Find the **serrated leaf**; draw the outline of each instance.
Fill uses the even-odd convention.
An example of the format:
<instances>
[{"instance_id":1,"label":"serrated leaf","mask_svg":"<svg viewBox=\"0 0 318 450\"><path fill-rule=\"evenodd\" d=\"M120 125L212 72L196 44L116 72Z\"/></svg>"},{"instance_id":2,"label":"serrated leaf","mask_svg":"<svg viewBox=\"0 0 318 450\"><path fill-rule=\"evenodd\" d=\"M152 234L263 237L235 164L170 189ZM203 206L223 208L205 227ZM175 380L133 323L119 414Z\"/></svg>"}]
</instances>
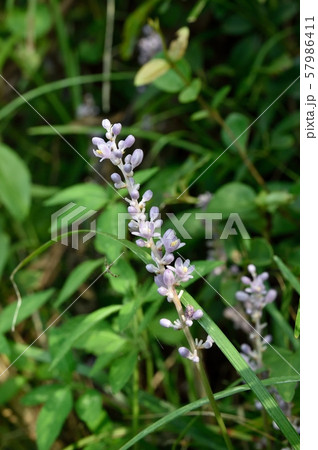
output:
<instances>
[{"instance_id":1,"label":"serrated leaf","mask_svg":"<svg viewBox=\"0 0 318 450\"><path fill-rule=\"evenodd\" d=\"M79 338L86 332L92 328L95 324L104 319L110 315L120 310L121 305L112 305L107 307L102 308L88 315L83 318L77 323L75 325L61 345L58 352L55 356L52 362L50 369L53 369L63 358L72 347L73 343Z\"/></svg>"},{"instance_id":2,"label":"serrated leaf","mask_svg":"<svg viewBox=\"0 0 318 450\"><path fill-rule=\"evenodd\" d=\"M82 284L94 271L96 269L103 263L103 258L91 261L86 261L82 263L75 267L65 282L55 303L54 304L55 308L59 306L72 295L73 295Z\"/></svg>"},{"instance_id":3,"label":"serrated leaf","mask_svg":"<svg viewBox=\"0 0 318 450\"><path fill-rule=\"evenodd\" d=\"M188 27L183 27L178 30L177 30L176 34L177 38L171 42L168 51L169 58L173 61L177 61L181 59L184 55L188 46L190 31Z\"/></svg>"},{"instance_id":4,"label":"serrated leaf","mask_svg":"<svg viewBox=\"0 0 318 450\"><path fill-rule=\"evenodd\" d=\"M37 310L45 303L50 299L55 290L53 288L48 290L36 293L23 297L22 298L22 304L18 314L17 321L16 323L18 324L31 315L35 311ZM16 309L17 301L9 305L2 310L1 314L0 329L0 333L5 333L11 329L12 324L14 315Z\"/></svg>"},{"instance_id":5,"label":"serrated leaf","mask_svg":"<svg viewBox=\"0 0 318 450\"><path fill-rule=\"evenodd\" d=\"M159 58L158 59L154 59L148 62L140 68L135 77L134 82L135 86L140 86L147 85L166 73L170 69L170 65L165 59Z\"/></svg>"},{"instance_id":6,"label":"serrated leaf","mask_svg":"<svg viewBox=\"0 0 318 450\"><path fill-rule=\"evenodd\" d=\"M20 156L9 147L1 143L0 144L0 201L17 221L21 221L26 217L29 212L31 200L31 178L29 170Z\"/></svg>"},{"instance_id":7,"label":"serrated leaf","mask_svg":"<svg viewBox=\"0 0 318 450\"><path fill-rule=\"evenodd\" d=\"M50 396L40 412L38 417L36 426L37 444L39 450L49 450L60 433L64 423L72 408L73 401L71 392L69 388L65 387L56 391Z\"/></svg>"},{"instance_id":8,"label":"serrated leaf","mask_svg":"<svg viewBox=\"0 0 318 450\"><path fill-rule=\"evenodd\" d=\"M201 80L197 78L193 80L192 80L191 84L181 91L178 98L181 103L188 103L196 100L200 92L201 88Z\"/></svg>"},{"instance_id":9,"label":"serrated leaf","mask_svg":"<svg viewBox=\"0 0 318 450\"><path fill-rule=\"evenodd\" d=\"M113 393L117 393L123 388L130 378L135 368L137 361L137 352L131 352L130 354L120 358L116 359L113 363L110 370L109 376L109 380Z\"/></svg>"}]
</instances>

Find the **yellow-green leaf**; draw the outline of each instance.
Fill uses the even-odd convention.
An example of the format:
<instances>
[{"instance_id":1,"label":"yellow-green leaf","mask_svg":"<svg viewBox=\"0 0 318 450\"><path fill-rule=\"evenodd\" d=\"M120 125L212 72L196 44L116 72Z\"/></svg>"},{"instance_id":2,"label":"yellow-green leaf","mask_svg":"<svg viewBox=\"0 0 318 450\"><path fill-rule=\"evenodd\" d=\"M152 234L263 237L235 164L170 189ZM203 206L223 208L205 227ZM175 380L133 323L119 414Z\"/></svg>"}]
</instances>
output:
<instances>
[{"instance_id":1,"label":"yellow-green leaf","mask_svg":"<svg viewBox=\"0 0 318 450\"><path fill-rule=\"evenodd\" d=\"M188 46L189 36L189 28L187 27L182 27L176 32L177 38L171 42L171 43L168 50L168 54L172 61L177 61L183 57L185 53Z\"/></svg>"},{"instance_id":2,"label":"yellow-green leaf","mask_svg":"<svg viewBox=\"0 0 318 450\"><path fill-rule=\"evenodd\" d=\"M169 63L165 59L160 58L154 59L148 62L140 68L136 75L134 82L135 86L140 86L148 84L155 80L167 72L170 68Z\"/></svg>"}]
</instances>

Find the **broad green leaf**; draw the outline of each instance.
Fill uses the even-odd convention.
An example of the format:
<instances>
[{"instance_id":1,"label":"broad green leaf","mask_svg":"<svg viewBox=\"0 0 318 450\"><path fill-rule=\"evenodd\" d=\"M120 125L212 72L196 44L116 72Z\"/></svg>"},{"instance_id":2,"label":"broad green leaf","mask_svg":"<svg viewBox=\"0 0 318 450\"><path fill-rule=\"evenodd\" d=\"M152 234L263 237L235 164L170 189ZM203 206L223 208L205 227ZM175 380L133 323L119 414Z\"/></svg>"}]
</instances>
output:
<instances>
[{"instance_id":1,"label":"broad green leaf","mask_svg":"<svg viewBox=\"0 0 318 450\"><path fill-rule=\"evenodd\" d=\"M86 332L95 326L95 324L102 320L106 318L110 315L120 310L121 305L113 305L106 307L102 308L86 316L79 321L73 328L69 333L66 339L62 342L60 346L59 351L55 356L53 360L51 366L52 370L63 358L66 354L72 347L76 340L82 336Z\"/></svg>"},{"instance_id":2,"label":"broad green leaf","mask_svg":"<svg viewBox=\"0 0 318 450\"><path fill-rule=\"evenodd\" d=\"M11 398L15 396L26 382L25 378L21 376L17 376L8 379L0 384L0 405L3 405L7 403Z\"/></svg>"},{"instance_id":3,"label":"broad green leaf","mask_svg":"<svg viewBox=\"0 0 318 450\"><path fill-rule=\"evenodd\" d=\"M119 313L118 317L118 321L119 329L121 330L125 330L125 329L131 321L135 315L140 305L140 301L141 300L137 301L133 299L124 304Z\"/></svg>"},{"instance_id":4,"label":"broad green leaf","mask_svg":"<svg viewBox=\"0 0 318 450\"><path fill-rule=\"evenodd\" d=\"M65 205L68 203L73 202L80 206L84 206L85 207L93 210L97 210L103 207L107 202L108 197L107 190L103 187L99 185L90 183L84 183L71 186L58 192L50 198L43 203L47 206Z\"/></svg>"},{"instance_id":5,"label":"broad green leaf","mask_svg":"<svg viewBox=\"0 0 318 450\"><path fill-rule=\"evenodd\" d=\"M283 413L274 399L264 387L259 379L226 336L223 333L220 329L210 318L205 312L203 316L199 321L202 326L215 342L218 347L249 386L262 404L265 410L276 423L277 425L293 447L298 450L300 447L299 440L299 436ZM189 293L185 292L182 297L181 300L185 306L190 304L196 309L203 309L190 295ZM299 374L294 371L293 375ZM289 367L285 362L285 367Z\"/></svg>"},{"instance_id":6,"label":"broad green leaf","mask_svg":"<svg viewBox=\"0 0 318 450\"><path fill-rule=\"evenodd\" d=\"M17 324L18 324L35 312L37 310L41 308L41 306L49 300L54 292L54 289L50 289L48 290L36 293L23 297L22 298L22 303L17 319ZM16 309L17 301L9 305L3 309L1 313L0 328L0 333L5 333L11 329L12 324L14 315Z\"/></svg>"},{"instance_id":7,"label":"broad green leaf","mask_svg":"<svg viewBox=\"0 0 318 450\"><path fill-rule=\"evenodd\" d=\"M208 404L209 402L208 398L204 398L188 404L182 407L171 412L167 411L162 418L145 428L130 440L121 447L121 450L127 450L135 444L147 436L163 426L168 424L173 421L179 417L186 416L190 412L203 406ZM250 390L250 386L245 385L227 389L219 392L215 394L215 399L218 400L243 392ZM262 385L265 386L277 385L281 383L287 383L292 382L299 381L299 377L293 377L292 376L290 380L285 378L270 378L261 381Z\"/></svg>"},{"instance_id":8,"label":"broad green leaf","mask_svg":"<svg viewBox=\"0 0 318 450\"><path fill-rule=\"evenodd\" d=\"M133 291L137 284L137 279L135 270L132 267L125 259L119 258L111 269L112 273L118 277L113 276L110 274L106 274L112 287L116 291L124 295L129 293Z\"/></svg>"},{"instance_id":9,"label":"broad green leaf","mask_svg":"<svg viewBox=\"0 0 318 450\"><path fill-rule=\"evenodd\" d=\"M71 297L84 282L96 269L102 265L104 259L93 260L85 261L77 266L73 270L65 282L56 301L55 300L54 306L57 307L61 305L64 301Z\"/></svg>"},{"instance_id":10,"label":"broad green leaf","mask_svg":"<svg viewBox=\"0 0 318 450\"><path fill-rule=\"evenodd\" d=\"M196 100L200 92L201 88L201 80L198 78L194 78L196 79L193 79L189 86L188 86L181 91L178 98L181 103L188 103Z\"/></svg>"},{"instance_id":11,"label":"broad green leaf","mask_svg":"<svg viewBox=\"0 0 318 450\"><path fill-rule=\"evenodd\" d=\"M273 254L273 250L271 246L266 239L262 238L254 238L249 241L249 246L248 255L250 263L252 263L256 266L266 266L272 264Z\"/></svg>"},{"instance_id":12,"label":"broad green leaf","mask_svg":"<svg viewBox=\"0 0 318 450\"><path fill-rule=\"evenodd\" d=\"M177 61L181 59L184 55L188 46L190 31L188 27L183 27L178 30L177 30L176 34L177 38L172 41L168 49L168 54L169 58L173 61Z\"/></svg>"},{"instance_id":13,"label":"broad green leaf","mask_svg":"<svg viewBox=\"0 0 318 450\"><path fill-rule=\"evenodd\" d=\"M282 358L278 357L277 353L269 346L264 353L263 358L264 364L267 369L272 377L279 377L284 376L288 377L295 374L293 367L299 372L299 349L297 352L293 352L287 349L275 346L271 346L283 357L289 364L286 363ZM279 394L280 394L284 401L291 402L294 396L296 387L297 387L297 382L293 383L287 384L281 384L276 387Z\"/></svg>"},{"instance_id":14,"label":"broad green leaf","mask_svg":"<svg viewBox=\"0 0 318 450\"><path fill-rule=\"evenodd\" d=\"M163 75L155 80L153 84L159 89L165 92L172 93L176 93L180 91L185 88L190 79L191 72L191 68L189 64L185 59L182 59L175 64L176 69L171 69Z\"/></svg>"},{"instance_id":15,"label":"broad green leaf","mask_svg":"<svg viewBox=\"0 0 318 450\"><path fill-rule=\"evenodd\" d=\"M249 132L248 127L250 123L249 119L241 113L232 113L225 119L226 128L223 128L221 134L222 140L224 144L227 148L235 141L244 149L246 149L246 145L248 140ZM233 144L233 148L235 148L235 144Z\"/></svg>"},{"instance_id":16,"label":"broad green leaf","mask_svg":"<svg viewBox=\"0 0 318 450\"><path fill-rule=\"evenodd\" d=\"M21 399L21 403L26 406L32 406L47 402L52 395L54 393L62 388L63 387L59 384L48 384L50 385L45 385L39 386L34 388L29 392Z\"/></svg>"},{"instance_id":17,"label":"broad green leaf","mask_svg":"<svg viewBox=\"0 0 318 450\"><path fill-rule=\"evenodd\" d=\"M94 429L100 422L101 418L106 415L103 410L103 402L102 395L97 391L93 389L89 389L83 394L79 397L75 404L75 409L78 416L81 420L85 422L90 429Z\"/></svg>"},{"instance_id":18,"label":"broad green leaf","mask_svg":"<svg viewBox=\"0 0 318 450\"><path fill-rule=\"evenodd\" d=\"M300 303L298 307L297 314L295 323L294 334L295 338L298 339L300 335Z\"/></svg>"},{"instance_id":19,"label":"broad green leaf","mask_svg":"<svg viewBox=\"0 0 318 450\"><path fill-rule=\"evenodd\" d=\"M110 371L109 376L109 380L113 393L117 393L123 388L130 378L135 368L137 361L137 351L132 351L131 353L115 360L112 365Z\"/></svg>"},{"instance_id":20,"label":"broad green leaf","mask_svg":"<svg viewBox=\"0 0 318 450\"><path fill-rule=\"evenodd\" d=\"M23 9L17 8L9 8L5 23L8 28L12 34L19 36L21 38L27 38L28 28L28 21L29 19L28 14L28 9L24 8ZM34 20L34 24L32 21L34 36L38 38L45 35L49 30L52 24L52 16L48 7L43 4L38 4L35 11Z\"/></svg>"},{"instance_id":21,"label":"broad green leaf","mask_svg":"<svg viewBox=\"0 0 318 450\"><path fill-rule=\"evenodd\" d=\"M9 254L10 246L10 238L8 234L1 232L0 233L0 279L7 260Z\"/></svg>"},{"instance_id":22,"label":"broad green leaf","mask_svg":"<svg viewBox=\"0 0 318 450\"><path fill-rule=\"evenodd\" d=\"M119 231L125 237L127 233L127 227L130 217L128 214L126 206L122 202L118 202L110 205L101 213L97 219L97 234L94 240L94 245L97 251L107 257L107 263L109 264L119 257L123 250L123 247L119 241L111 241L103 234L98 233L101 232L106 232L118 237L120 236Z\"/></svg>"},{"instance_id":23,"label":"broad green leaf","mask_svg":"<svg viewBox=\"0 0 318 450\"><path fill-rule=\"evenodd\" d=\"M101 324L96 324L93 331L89 330L85 333L73 344L74 348L80 349L84 349L87 353L91 353L95 355L112 354L110 353L118 352L127 344L127 340L116 333L105 327L100 329L95 329ZM102 325L107 325L103 323Z\"/></svg>"},{"instance_id":24,"label":"broad green leaf","mask_svg":"<svg viewBox=\"0 0 318 450\"><path fill-rule=\"evenodd\" d=\"M279 191L269 192L262 191L255 200L257 205L267 210L272 213L273 213L281 206L291 203L293 199L293 195L288 192L284 191Z\"/></svg>"},{"instance_id":25,"label":"broad green leaf","mask_svg":"<svg viewBox=\"0 0 318 450\"><path fill-rule=\"evenodd\" d=\"M5 336L1 334L0 335L0 354L4 354L8 356L10 355L11 351L9 344Z\"/></svg>"},{"instance_id":26,"label":"broad green leaf","mask_svg":"<svg viewBox=\"0 0 318 450\"><path fill-rule=\"evenodd\" d=\"M30 207L31 197L31 178L29 170L19 155L6 145L0 143L0 202L3 203L9 212L16 220L21 221L28 215Z\"/></svg>"},{"instance_id":27,"label":"broad green leaf","mask_svg":"<svg viewBox=\"0 0 318 450\"><path fill-rule=\"evenodd\" d=\"M38 417L36 426L37 444L39 450L49 450L61 431L64 423L72 408L73 401L71 392L69 388L65 387L56 391L50 396L40 412Z\"/></svg>"},{"instance_id":28,"label":"broad green leaf","mask_svg":"<svg viewBox=\"0 0 318 450\"><path fill-rule=\"evenodd\" d=\"M170 69L170 65L165 59L159 58L155 58L157 59L153 59L142 66L137 73L135 77L134 82L135 86L140 86L147 85L166 73Z\"/></svg>"},{"instance_id":29,"label":"broad green leaf","mask_svg":"<svg viewBox=\"0 0 318 450\"><path fill-rule=\"evenodd\" d=\"M273 258L277 265L283 276L300 295L300 284L296 277L294 275L281 259L277 256L275 255Z\"/></svg>"},{"instance_id":30,"label":"broad green leaf","mask_svg":"<svg viewBox=\"0 0 318 450\"><path fill-rule=\"evenodd\" d=\"M240 214L241 218L248 218L256 212L255 199L256 195L254 191L250 186L237 182L231 182L218 189L208 205L207 212L223 213L223 218L227 218L232 213L236 213Z\"/></svg>"}]
</instances>

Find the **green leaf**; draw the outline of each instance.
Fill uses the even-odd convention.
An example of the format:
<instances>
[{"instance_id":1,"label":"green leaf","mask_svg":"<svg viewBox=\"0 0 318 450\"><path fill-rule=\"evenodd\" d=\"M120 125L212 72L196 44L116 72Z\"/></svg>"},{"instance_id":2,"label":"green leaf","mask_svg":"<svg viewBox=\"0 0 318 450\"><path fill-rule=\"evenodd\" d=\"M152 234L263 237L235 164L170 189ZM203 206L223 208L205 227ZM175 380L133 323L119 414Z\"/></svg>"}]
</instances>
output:
<instances>
[{"instance_id":1,"label":"green leaf","mask_svg":"<svg viewBox=\"0 0 318 450\"><path fill-rule=\"evenodd\" d=\"M193 79L189 86L188 86L181 91L178 98L181 103L188 103L196 100L200 92L201 88L201 80L198 78L194 78L196 79Z\"/></svg>"},{"instance_id":2,"label":"green leaf","mask_svg":"<svg viewBox=\"0 0 318 450\"><path fill-rule=\"evenodd\" d=\"M13 398L19 391L26 382L25 378L21 376L16 376L13 378L11 378L5 381L0 384L0 405L4 405L5 404Z\"/></svg>"},{"instance_id":3,"label":"green leaf","mask_svg":"<svg viewBox=\"0 0 318 450\"><path fill-rule=\"evenodd\" d=\"M284 191L279 191L269 192L262 191L255 200L257 205L267 210L271 213L273 213L281 206L291 203L293 199L293 195L288 192Z\"/></svg>"},{"instance_id":4,"label":"green leaf","mask_svg":"<svg viewBox=\"0 0 318 450\"><path fill-rule=\"evenodd\" d=\"M18 324L28 317L41 307L45 303L50 299L55 290L54 289L50 289L45 291L40 292L29 295L22 298L22 304L18 314L17 323ZM14 313L16 309L17 301L9 305L2 310L1 314L0 329L0 333L5 333L10 330L13 321Z\"/></svg>"},{"instance_id":5,"label":"green leaf","mask_svg":"<svg viewBox=\"0 0 318 450\"><path fill-rule=\"evenodd\" d=\"M83 394L78 399L75 404L75 409L78 416L81 420L85 422L90 429L94 429L99 423L101 419L105 414L102 407L103 403L102 395L94 389L90 389Z\"/></svg>"},{"instance_id":6,"label":"green leaf","mask_svg":"<svg viewBox=\"0 0 318 450\"><path fill-rule=\"evenodd\" d=\"M203 317L199 321L202 326L215 342L218 347L249 386L262 404L265 410L276 423L284 435L295 449L299 449L299 436L283 413L274 399L264 387L261 382L242 357L233 345L216 324L212 321L205 311ZM181 298L182 303L186 306L190 304L196 309L203 309L190 295L189 293L185 292ZM288 367L285 362L285 367ZM294 370L293 375L296 374Z\"/></svg>"},{"instance_id":7,"label":"green leaf","mask_svg":"<svg viewBox=\"0 0 318 450\"><path fill-rule=\"evenodd\" d=\"M63 358L71 348L75 341L79 338L86 332L96 325L95 324L104 319L110 315L120 310L121 305L113 305L106 307L102 308L86 316L79 321L73 328L69 333L67 337L60 346L59 351L55 356L52 362L50 369L53 369Z\"/></svg>"},{"instance_id":8,"label":"green leaf","mask_svg":"<svg viewBox=\"0 0 318 450\"><path fill-rule=\"evenodd\" d=\"M187 81L189 81L191 72L191 68L189 64L185 59L182 59L175 64L177 71L175 69L171 69L163 75L155 80L153 84L159 89L165 92L172 93L176 93L180 91L187 86Z\"/></svg>"},{"instance_id":9,"label":"green leaf","mask_svg":"<svg viewBox=\"0 0 318 450\"><path fill-rule=\"evenodd\" d=\"M283 262L279 257L275 255L273 258L277 265L283 276L300 295L300 284L296 277L294 275L290 270Z\"/></svg>"},{"instance_id":10,"label":"green leaf","mask_svg":"<svg viewBox=\"0 0 318 450\"><path fill-rule=\"evenodd\" d=\"M20 156L7 146L1 143L0 144L0 200L15 219L21 221L28 215L31 201L31 178L29 170Z\"/></svg>"},{"instance_id":11,"label":"green leaf","mask_svg":"<svg viewBox=\"0 0 318 450\"><path fill-rule=\"evenodd\" d=\"M111 367L109 375L109 380L113 393L115 394L123 388L130 378L135 368L137 361L137 352L134 351L129 354L114 361Z\"/></svg>"},{"instance_id":12,"label":"green leaf","mask_svg":"<svg viewBox=\"0 0 318 450\"><path fill-rule=\"evenodd\" d=\"M137 73L135 77L134 82L135 86L140 86L147 85L166 73L170 69L170 65L165 59L159 58L155 58L157 59L153 59L142 66Z\"/></svg>"},{"instance_id":13,"label":"green leaf","mask_svg":"<svg viewBox=\"0 0 318 450\"><path fill-rule=\"evenodd\" d=\"M21 8L10 8L7 15L5 23L8 29L11 33L20 37L21 38L27 38L28 28L29 13L27 8L19 9ZM52 16L48 7L43 4L38 4L36 7L35 12L32 23L33 33L34 31L34 37L38 38L45 35L51 27L52 23Z\"/></svg>"},{"instance_id":14,"label":"green leaf","mask_svg":"<svg viewBox=\"0 0 318 450\"><path fill-rule=\"evenodd\" d=\"M49 450L60 433L64 423L72 408L72 395L69 388L65 387L56 391L50 396L40 412L38 417L36 426L37 444L39 450Z\"/></svg>"},{"instance_id":15,"label":"green leaf","mask_svg":"<svg viewBox=\"0 0 318 450\"><path fill-rule=\"evenodd\" d=\"M108 197L107 194L107 190L103 187L99 185L90 183L83 183L74 185L60 191L47 200L43 203L47 206L54 206L63 204L64 205L68 203L73 202L79 205L93 210L97 210L103 207L107 202Z\"/></svg>"},{"instance_id":16,"label":"green leaf","mask_svg":"<svg viewBox=\"0 0 318 450\"><path fill-rule=\"evenodd\" d=\"M216 93L213 98L212 105L211 103L212 108L213 108L217 109L223 101L224 101L231 89L231 86L229 85L225 85L227 86L224 86L216 92Z\"/></svg>"},{"instance_id":17,"label":"green leaf","mask_svg":"<svg viewBox=\"0 0 318 450\"><path fill-rule=\"evenodd\" d=\"M9 344L7 340L4 335L0 334L0 354L4 354L8 356L10 355L11 351Z\"/></svg>"},{"instance_id":18,"label":"green leaf","mask_svg":"<svg viewBox=\"0 0 318 450\"><path fill-rule=\"evenodd\" d=\"M256 212L255 199L256 195L254 191L250 186L237 182L231 182L218 189L208 205L207 211L215 213L223 213L223 218L227 218L232 213L238 213L242 218L248 218Z\"/></svg>"},{"instance_id":19,"label":"green leaf","mask_svg":"<svg viewBox=\"0 0 318 450\"><path fill-rule=\"evenodd\" d=\"M22 398L21 403L26 406L34 406L43 403L47 402L52 395L54 393L58 390L60 390L62 386L59 384L49 384L51 385L46 385L35 387Z\"/></svg>"},{"instance_id":20,"label":"green leaf","mask_svg":"<svg viewBox=\"0 0 318 450\"><path fill-rule=\"evenodd\" d=\"M300 335L300 303L298 306L297 314L295 322L294 335L296 339L298 339Z\"/></svg>"},{"instance_id":21,"label":"green leaf","mask_svg":"<svg viewBox=\"0 0 318 450\"><path fill-rule=\"evenodd\" d=\"M204 398L188 404L171 412L164 413L162 418L145 428L126 443L121 447L121 450L127 450L151 433L152 433L163 426L168 424L178 418L178 417L187 416L189 412L199 408L209 403L208 398ZM245 385L227 389L219 392L215 394L215 399L218 400L243 392L250 390L250 386ZM267 386L276 385L280 383L287 383L297 381L300 379L293 379L289 380L285 378L271 378L261 381L262 385Z\"/></svg>"},{"instance_id":22,"label":"green leaf","mask_svg":"<svg viewBox=\"0 0 318 450\"><path fill-rule=\"evenodd\" d=\"M190 31L188 27L183 27L178 30L177 30L176 34L177 38L171 42L169 47L168 50L168 55L171 61L177 61L181 59L184 55L188 46Z\"/></svg>"},{"instance_id":23,"label":"green leaf","mask_svg":"<svg viewBox=\"0 0 318 450\"><path fill-rule=\"evenodd\" d=\"M135 270L132 267L125 259L119 258L116 262L114 266L112 266L111 270L113 274L117 275L117 277L113 277L110 273L107 276L112 287L116 291L124 295L129 293L133 291L137 284L137 279Z\"/></svg>"},{"instance_id":24,"label":"green leaf","mask_svg":"<svg viewBox=\"0 0 318 450\"><path fill-rule=\"evenodd\" d=\"M293 352L287 349L278 347L273 345L271 349L269 346L265 352L264 351L263 358L264 364L265 366L273 377L279 377L284 376L288 377L295 374L295 372L292 367L295 367L299 372L299 349L297 352ZM291 402L294 396L296 387L297 387L297 382L294 383L278 385L276 388L279 393L285 402ZM283 359L278 357L277 353L272 350L273 347L277 352L279 352L290 365L287 364Z\"/></svg>"},{"instance_id":25,"label":"green leaf","mask_svg":"<svg viewBox=\"0 0 318 450\"><path fill-rule=\"evenodd\" d=\"M107 256L107 263L113 262L122 252L123 247L119 241L110 241L108 237L99 233L106 231L114 236L118 236L119 231L122 231L125 237L128 223L127 218L128 215L126 206L123 203L119 202L110 205L101 213L97 219L97 234L94 240L94 244L97 251ZM121 218L125 219L127 220L118 220Z\"/></svg>"},{"instance_id":26,"label":"green leaf","mask_svg":"<svg viewBox=\"0 0 318 450\"><path fill-rule=\"evenodd\" d=\"M228 131L223 128L221 133L221 137L224 144L227 148L235 141L244 149L246 149L246 145L248 140L249 134L249 130L247 130L250 122L247 117L240 113L231 113L226 119L225 121Z\"/></svg>"},{"instance_id":27,"label":"green leaf","mask_svg":"<svg viewBox=\"0 0 318 450\"><path fill-rule=\"evenodd\" d=\"M10 238L8 234L1 232L0 233L0 279L7 260L9 254L10 246Z\"/></svg>"},{"instance_id":28,"label":"green leaf","mask_svg":"<svg viewBox=\"0 0 318 450\"><path fill-rule=\"evenodd\" d=\"M254 238L249 241L249 246L248 257L249 261L257 266L266 266L272 264L273 254L273 250L271 246L266 239L262 238Z\"/></svg>"},{"instance_id":29,"label":"green leaf","mask_svg":"<svg viewBox=\"0 0 318 450\"><path fill-rule=\"evenodd\" d=\"M54 307L58 307L66 300L71 297L84 282L96 269L102 265L103 258L95 260L85 261L77 266L73 270L65 282L56 301L54 303Z\"/></svg>"}]
</instances>

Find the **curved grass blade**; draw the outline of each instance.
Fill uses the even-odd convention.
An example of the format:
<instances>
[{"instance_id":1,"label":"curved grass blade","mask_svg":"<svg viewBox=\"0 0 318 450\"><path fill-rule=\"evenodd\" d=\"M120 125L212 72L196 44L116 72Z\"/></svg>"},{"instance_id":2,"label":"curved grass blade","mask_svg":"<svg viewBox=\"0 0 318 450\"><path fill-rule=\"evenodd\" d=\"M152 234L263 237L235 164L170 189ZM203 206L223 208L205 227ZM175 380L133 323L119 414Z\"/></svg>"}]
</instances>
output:
<instances>
[{"instance_id":1,"label":"curved grass blade","mask_svg":"<svg viewBox=\"0 0 318 450\"><path fill-rule=\"evenodd\" d=\"M135 436L120 448L120 450L126 450L130 448L135 444L148 435L158 429L162 426L174 420L179 417L184 415L194 410L199 408L204 405L209 403L208 398L204 398L177 409L169 413L143 430ZM218 400L243 392L251 390L250 386L246 385L235 387L221 391L215 394L215 399ZM275 377L260 381L263 386L268 386L283 383L289 383L299 381L299 376L291 377L287 380L280 377Z\"/></svg>"}]
</instances>

